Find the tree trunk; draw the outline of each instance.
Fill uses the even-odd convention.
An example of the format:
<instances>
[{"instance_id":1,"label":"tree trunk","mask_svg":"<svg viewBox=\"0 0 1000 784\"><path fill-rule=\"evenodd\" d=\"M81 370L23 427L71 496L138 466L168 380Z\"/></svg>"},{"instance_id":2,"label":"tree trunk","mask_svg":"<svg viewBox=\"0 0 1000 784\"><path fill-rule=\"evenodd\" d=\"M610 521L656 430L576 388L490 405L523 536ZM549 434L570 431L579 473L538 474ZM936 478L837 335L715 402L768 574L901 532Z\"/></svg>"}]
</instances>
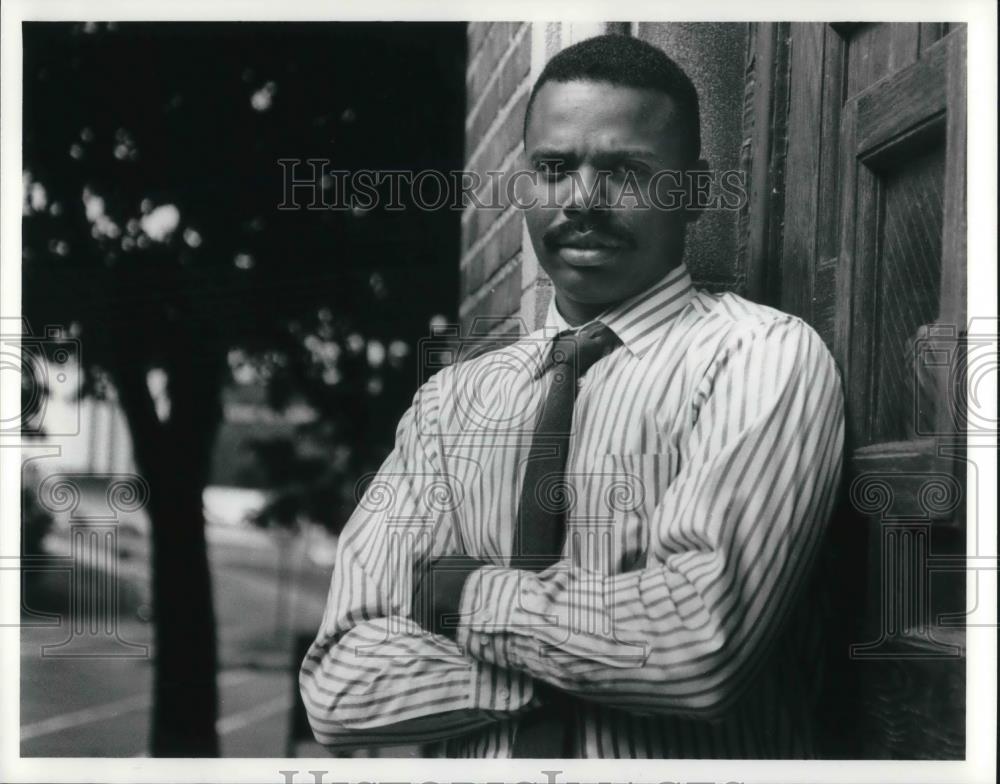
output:
<instances>
[{"instance_id":1,"label":"tree trunk","mask_svg":"<svg viewBox=\"0 0 1000 784\"><path fill-rule=\"evenodd\" d=\"M217 663L215 619L202 509L202 486L186 479L182 449L167 450L174 453L172 476L149 477L151 493L153 599L156 637L156 664L151 754L157 757L180 756L218 756L216 671Z\"/></svg>"},{"instance_id":2,"label":"tree trunk","mask_svg":"<svg viewBox=\"0 0 1000 784\"><path fill-rule=\"evenodd\" d=\"M169 366L171 411L167 422L159 422L146 382L146 368L138 362L123 361L115 371L115 383L130 427L137 467L150 486L149 514L151 523L152 593L155 637L155 675L151 751L154 757L211 757L220 754L217 734L218 700L216 680L217 654L214 607L205 534L202 500L214 438L221 417L219 385L212 373L202 372L190 363L180 362Z\"/></svg>"}]
</instances>

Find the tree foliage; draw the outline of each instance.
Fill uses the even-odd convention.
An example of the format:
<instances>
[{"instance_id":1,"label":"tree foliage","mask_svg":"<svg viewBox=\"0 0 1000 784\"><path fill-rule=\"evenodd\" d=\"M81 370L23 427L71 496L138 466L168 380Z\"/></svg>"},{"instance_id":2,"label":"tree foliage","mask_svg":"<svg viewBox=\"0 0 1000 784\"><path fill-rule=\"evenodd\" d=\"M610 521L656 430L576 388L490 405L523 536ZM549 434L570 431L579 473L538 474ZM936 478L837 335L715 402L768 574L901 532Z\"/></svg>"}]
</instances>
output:
<instances>
[{"instance_id":1,"label":"tree foliage","mask_svg":"<svg viewBox=\"0 0 1000 784\"><path fill-rule=\"evenodd\" d=\"M214 704L186 730L177 724L197 712L182 702L198 698L180 682L214 675L214 643L200 501L221 416L220 392L237 378L265 383L276 409L303 399L317 412L309 454L300 454L299 444L263 446L262 456L277 470L276 483L295 486L282 503L311 503L310 515L335 529L343 523L356 477L379 462L392 441L395 423L416 387L416 343L434 313L452 314L457 292L458 216L456 212L278 209L284 197L282 159L325 159L336 169L459 168L462 152L464 28L453 24L318 24L33 23L24 25L24 128L23 311L32 325L61 324L78 339L91 393L110 380L129 421L139 469L150 482L158 649L157 701L173 704L154 720L154 753L214 753L214 742L200 746L196 735L214 732ZM165 377L169 408L157 407L147 380L154 368ZM182 625L210 654L187 653L171 625Z\"/></svg>"}]
</instances>

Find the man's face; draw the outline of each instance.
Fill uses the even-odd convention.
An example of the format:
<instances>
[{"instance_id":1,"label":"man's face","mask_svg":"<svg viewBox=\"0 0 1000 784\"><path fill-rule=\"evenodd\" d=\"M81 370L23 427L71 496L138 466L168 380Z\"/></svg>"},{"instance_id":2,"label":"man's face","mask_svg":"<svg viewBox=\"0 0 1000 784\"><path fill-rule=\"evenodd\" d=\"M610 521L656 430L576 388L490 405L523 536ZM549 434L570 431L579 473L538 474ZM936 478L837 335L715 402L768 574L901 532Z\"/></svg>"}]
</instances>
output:
<instances>
[{"instance_id":1,"label":"man's face","mask_svg":"<svg viewBox=\"0 0 1000 784\"><path fill-rule=\"evenodd\" d=\"M681 209L662 209L654 206L647 190L653 174L664 169L675 171L686 168L675 102L662 92L588 81L546 82L536 95L526 131L525 148L528 164L536 173L532 192L524 193L527 227L539 262L553 281L561 313L576 324L597 315L600 311L647 288L681 261L685 228L690 215ZM658 179L657 193L677 186L676 178ZM634 197L636 185L647 194L642 203Z\"/></svg>"}]
</instances>

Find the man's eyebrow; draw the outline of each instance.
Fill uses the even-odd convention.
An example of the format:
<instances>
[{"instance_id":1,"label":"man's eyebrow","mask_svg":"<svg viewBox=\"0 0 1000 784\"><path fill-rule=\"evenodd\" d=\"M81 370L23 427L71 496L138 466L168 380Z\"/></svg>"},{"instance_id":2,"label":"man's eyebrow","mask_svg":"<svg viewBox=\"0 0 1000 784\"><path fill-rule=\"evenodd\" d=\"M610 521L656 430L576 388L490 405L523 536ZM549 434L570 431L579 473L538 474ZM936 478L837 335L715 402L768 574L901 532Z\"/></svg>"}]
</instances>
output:
<instances>
[{"instance_id":1,"label":"man's eyebrow","mask_svg":"<svg viewBox=\"0 0 1000 784\"><path fill-rule=\"evenodd\" d=\"M660 156L652 149L636 147L616 148L597 151L592 156L599 161L618 160L628 158L640 158L660 161ZM545 147L534 150L529 158L533 161L547 159L558 159L565 160L579 158L578 154L574 151L552 147Z\"/></svg>"},{"instance_id":2,"label":"man's eyebrow","mask_svg":"<svg viewBox=\"0 0 1000 784\"><path fill-rule=\"evenodd\" d=\"M562 159L573 158L576 154L572 151L550 147L538 148L530 155L531 160L554 159Z\"/></svg>"},{"instance_id":3,"label":"man's eyebrow","mask_svg":"<svg viewBox=\"0 0 1000 784\"><path fill-rule=\"evenodd\" d=\"M617 148L599 151L594 154L594 158L603 159L643 158L659 160L659 156L654 150L636 147L634 148Z\"/></svg>"}]
</instances>

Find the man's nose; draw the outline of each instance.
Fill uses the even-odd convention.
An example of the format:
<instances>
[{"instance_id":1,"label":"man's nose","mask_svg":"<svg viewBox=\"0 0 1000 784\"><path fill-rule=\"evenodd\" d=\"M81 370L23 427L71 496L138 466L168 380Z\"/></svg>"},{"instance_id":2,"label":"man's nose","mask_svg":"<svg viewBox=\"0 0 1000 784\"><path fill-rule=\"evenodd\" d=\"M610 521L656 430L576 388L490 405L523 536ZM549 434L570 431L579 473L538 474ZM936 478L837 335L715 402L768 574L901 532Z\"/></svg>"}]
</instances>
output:
<instances>
[{"instance_id":1,"label":"man's nose","mask_svg":"<svg viewBox=\"0 0 1000 784\"><path fill-rule=\"evenodd\" d=\"M607 210L607 177L591 165L587 164L569 172L562 184L564 193L560 194L560 205L567 216L577 218L601 210Z\"/></svg>"}]
</instances>

